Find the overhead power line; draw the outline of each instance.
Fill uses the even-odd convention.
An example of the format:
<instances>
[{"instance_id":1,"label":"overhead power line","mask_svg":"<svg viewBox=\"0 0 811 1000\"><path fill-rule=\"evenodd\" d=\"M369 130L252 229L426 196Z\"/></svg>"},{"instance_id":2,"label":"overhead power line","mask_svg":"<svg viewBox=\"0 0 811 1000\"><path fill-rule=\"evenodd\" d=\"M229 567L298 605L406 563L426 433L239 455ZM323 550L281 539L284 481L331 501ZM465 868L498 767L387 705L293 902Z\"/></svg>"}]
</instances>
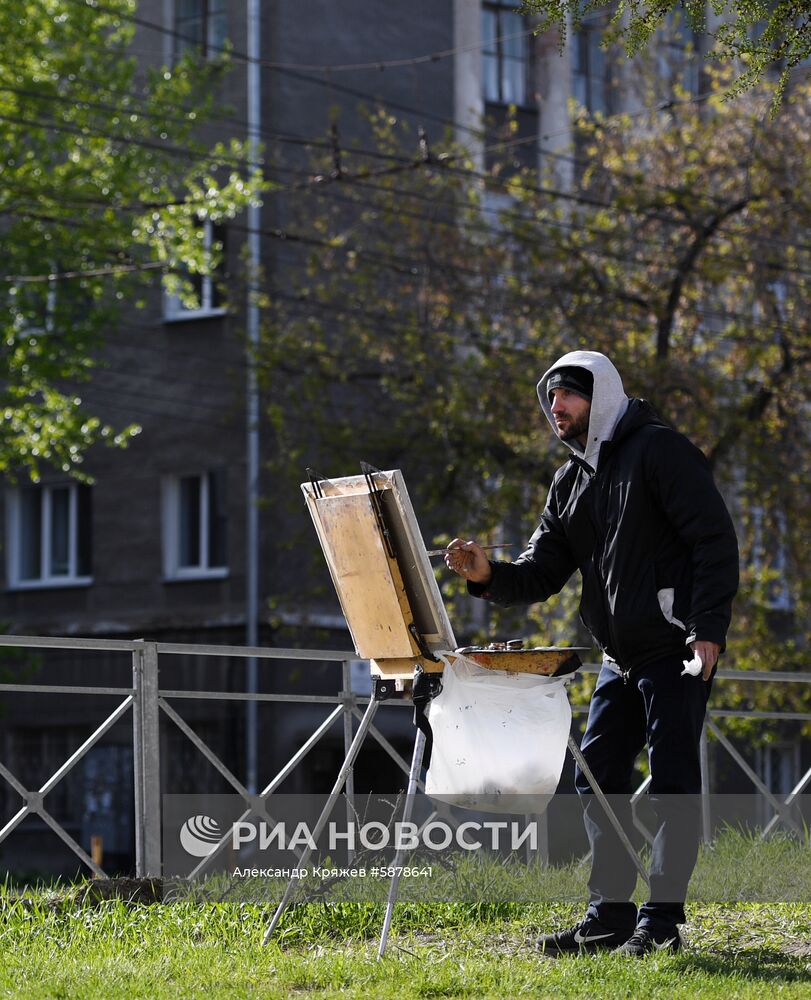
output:
<instances>
[{"instance_id":1,"label":"overhead power line","mask_svg":"<svg viewBox=\"0 0 811 1000\"><path fill-rule=\"evenodd\" d=\"M162 122L189 125L189 119L145 109L140 105L131 103L129 94L122 94L122 104L116 105L73 95L69 98L66 94L43 93L24 88L0 85L0 92L12 93L39 101L46 101L70 107L79 106L107 111L113 114L129 115L134 114L148 119L157 117ZM533 135L487 143L488 128L485 124L480 128L435 115L420 109L409 109L413 113L465 131L485 143L482 149L483 153L502 151L523 146L534 145L537 152L544 156L579 166L590 166L589 159L543 146L537 136ZM253 131L260 139L274 143L329 150L331 144L324 136L308 137L278 132L264 127ZM206 125L216 122L248 130L248 123L242 119L214 112L208 113L201 124ZM396 161L404 159L401 155L356 147L351 150L353 155ZM175 144L172 148L178 151L185 149L190 160L207 158L205 153ZM96 132L113 140L137 143L135 138ZM382 104L391 103L380 95L365 94L366 98ZM658 106L659 111L677 106L681 102L667 101ZM543 135L544 140L564 133L554 132ZM694 102L706 100L710 93L695 97ZM196 112L198 108L188 107L189 112ZM155 30L168 30L155 25ZM707 200L712 202L712 196L706 195ZM681 103L694 103L690 100ZM163 145L162 150L170 148ZM400 109L407 106L397 105ZM313 81L321 84L325 81Z\"/></svg>"},{"instance_id":2,"label":"overhead power line","mask_svg":"<svg viewBox=\"0 0 811 1000\"><path fill-rule=\"evenodd\" d=\"M158 151L167 155L194 160L201 160L226 165L248 167L252 163L246 158L236 157L229 154L214 154L210 152L193 151L187 147L178 147L165 143L160 143L136 136L125 134L120 135L86 125L78 126L54 119L42 119L20 118L0 113L0 121L29 128L34 127L77 135L82 137L95 136L126 145L133 145Z\"/></svg>"},{"instance_id":3,"label":"overhead power line","mask_svg":"<svg viewBox=\"0 0 811 1000\"><path fill-rule=\"evenodd\" d=\"M552 198L559 198L593 206L612 207L611 203L603 202L570 192L536 186L532 190ZM368 172L350 179L346 175L336 178L327 176L316 178L311 177L297 185L291 185L286 190L292 190L298 187L306 188L311 185L328 183L339 179L345 184L350 181L360 184L363 178L371 177L374 172ZM128 269L136 270L152 267L159 268L163 265L127 265L115 264L101 269L101 273L116 273ZM399 166L386 167L379 174L414 169L420 165L419 161L402 158ZM29 275L6 276L13 280L24 281L29 279L38 281L51 280L55 276ZM136 19L141 23L161 32L166 32L184 38L179 33L143 19ZM473 176L474 172L464 168L454 167L452 163L453 157L447 156L442 164L459 173ZM62 272L58 277L89 277L99 273L99 271ZM280 230L269 234L281 239L295 239L294 235ZM486 182L493 182L489 174L477 173L478 177ZM43 127L60 127L51 122L42 123ZM115 15L129 17L114 10ZM372 155L367 151L361 151L361 155ZM383 154L389 159L396 159L389 154ZM357 150L346 151L355 155ZM101 8L102 4L90 4ZM122 137L120 141L127 141L127 137ZM674 221L667 218L668 223ZM589 228L582 225L583 230ZM61 222L66 220L53 220Z\"/></svg>"},{"instance_id":4,"label":"overhead power line","mask_svg":"<svg viewBox=\"0 0 811 1000\"><path fill-rule=\"evenodd\" d=\"M363 258L369 258L374 266L390 269L396 273L413 275L419 272L425 264L423 260L391 251L381 254L378 250L352 246L346 243L338 245L331 239L289 229L261 227L257 230L232 220L229 229L249 234L253 233L286 243L347 253L352 252ZM152 270L172 271L170 267L162 262L109 264L105 266L44 274L22 274L0 275L0 283L12 284L43 283L54 281L90 278ZM649 258L627 256L603 247L583 246L583 252L634 266L649 265L656 262ZM599 230L584 224L576 225L564 220L539 220L531 219L521 220L528 225L567 229L599 234ZM400 214L421 219L433 225L464 229L465 223L439 219L402 208ZM766 261L761 265L776 273L807 275L811 273L799 267L788 267L773 261ZM742 273L749 267L751 260L731 258L708 249L704 254L739 266L734 269ZM435 265L463 273L479 275L479 271L450 260L436 259ZM635 242L661 248L667 247L667 241L641 238ZM61 224L84 225L77 220L58 219ZM497 236L499 228L482 226L481 229ZM401 191L402 197L411 197L411 192ZM677 222L671 219L663 219L668 223L676 226ZM645 217L650 220L654 215Z\"/></svg>"},{"instance_id":5,"label":"overhead power line","mask_svg":"<svg viewBox=\"0 0 811 1000\"><path fill-rule=\"evenodd\" d=\"M325 78L314 77L287 64L280 64L264 59L254 59L229 45L211 45L208 49L241 64L255 63L264 68L346 95L384 105L395 110L414 115L421 119L437 122L473 136L480 141L486 134L486 128L477 127L442 116L423 108L418 108L384 97L377 92L366 91L333 81L322 67ZM193 46L199 44L199 40L176 30L134 15L125 14L97 0L72 0L73 3L96 8L139 26ZM643 117L684 106L703 103L713 95L711 91L688 98L665 100L651 109L642 109L636 112L605 116L607 121L615 117L632 118ZM540 142L560 135L567 135L571 132L568 127L559 131L543 134L540 141L535 136L538 152L555 158L572 159L571 155L540 146Z\"/></svg>"},{"instance_id":6,"label":"overhead power line","mask_svg":"<svg viewBox=\"0 0 811 1000\"><path fill-rule=\"evenodd\" d=\"M56 281L78 279L153 270L171 270L168 266L161 262L144 262L146 263L120 264L112 264L90 269L58 272L40 274L0 275L0 283L13 284L25 284L48 283Z\"/></svg>"},{"instance_id":7,"label":"overhead power line","mask_svg":"<svg viewBox=\"0 0 811 1000\"><path fill-rule=\"evenodd\" d=\"M395 154L384 154L384 159L397 161L395 165L374 170L365 168L353 174L343 171L314 175L308 171L299 171L302 181L288 185L275 193L280 193L337 182L347 183L354 182L358 183L389 174L411 171L425 165L445 168L463 176L472 177L492 186L499 186L509 194L509 181L470 168L455 166L456 155L446 154L426 157L425 150L421 150L420 155L410 158ZM614 208L614 201L606 201L573 191L565 190L538 183L529 186L525 185L532 193L592 207ZM370 151L350 149L340 150L333 144L333 156L362 154L367 155ZM669 223L679 223L684 220L675 220L669 216L653 213L647 217L659 218ZM271 169L296 174L290 168L272 167ZM589 226L568 224L570 228L581 228L588 230ZM785 243L786 246L799 247L799 244ZM780 241L772 240L772 245L780 245ZM720 199L715 198L716 204L724 204ZM49 123L39 123L46 127ZM666 188L670 194L673 189ZM66 221L62 219L53 221Z\"/></svg>"},{"instance_id":8,"label":"overhead power line","mask_svg":"<svg viewBox=\"0 0 811 1000\"><path fill-rule=\"evenodd\" d=\"M277 62L261 59L253 59L246 54L234 51L227 45L218 46L214 45L208 46L211 50L245 63L257 63L265 68L284 70L299 70L309 72L342 73L368 70L381 71L436 63L463 53L483 50L486 42L458 46L401 58L382 58L365 62L317 64ZM170 35L183 42L195 43L199 40L145 19L119 10L96 0L73 0L81 5L103 11L135 25ZM501 35L501 41L508 41L527 37L535 33L535 29L531 27L524 30Z\"/></svg>"},{"instance_id":9,"label":"overhead power line","mask_svg":"<svg viewBox=\"0 0 811 1000\"><path fill-rule=\"evenodd\" d=\"M213 46L214 50L226 54L232 59L242 62L256 62L269 69L287 73L296 78L345 93L384 104L389 107L442 123L467 132L480 139L487 131L433 113L384 98L378 93L371 93L302 74L292 68L292 64L282 64L260 59L256 60L227 46ZM172 37L180 41L194 43L195 39L175 30L140 17L123 12L95 0L73 0L74 3L99 9L144 28ZM496 143L486 148L494 150L533 144L542 155L546 155L580 164L587 164L587 160L542 147L535 135ZM669 100L661 103L653 109L644 109L635 113L631 117L641 116L676 108L681 105L696 104L707 100L712 96L709 92L682 100ZM289 141L316 145L313 140L303 140L290 137ZM375 155L373 151L353 150L361 155ZM713 202L712 195L705 195L708 204ZM457 50L448 49L447 53L464 50L464 46ZM548 133L543 138L548 139L557 133ZM662 190L667 190L666 186L657 184ZM279 141L287 141L279 136ZM383 154L393 159L389 154Z\"/></svg>"}]
</instances>

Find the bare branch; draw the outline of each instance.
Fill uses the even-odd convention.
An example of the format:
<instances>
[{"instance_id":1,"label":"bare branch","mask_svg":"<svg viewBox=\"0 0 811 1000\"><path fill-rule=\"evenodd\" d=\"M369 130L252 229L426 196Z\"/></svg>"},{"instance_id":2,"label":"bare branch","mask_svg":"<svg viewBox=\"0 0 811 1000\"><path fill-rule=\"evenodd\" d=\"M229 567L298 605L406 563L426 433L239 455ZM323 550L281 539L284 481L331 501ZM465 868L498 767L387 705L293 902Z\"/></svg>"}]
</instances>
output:
<instances>
[{"instance_id":1,"label":"bare branch","mask_svg":"<svg viewBox=\"0 0 811 1000\"><path fill-rule=\"evenodd\" d=\"M669 354L671 334L685 284L693 270L700 255L714 235L725 221L742 210L749 204L751 199L747 196L736 201L721 212L715 214L696 232L696 236L686 252L676 265L664 311L660 317L657 327L656 356L659 361L666 360Z\"/></svg>"}]
</instances>

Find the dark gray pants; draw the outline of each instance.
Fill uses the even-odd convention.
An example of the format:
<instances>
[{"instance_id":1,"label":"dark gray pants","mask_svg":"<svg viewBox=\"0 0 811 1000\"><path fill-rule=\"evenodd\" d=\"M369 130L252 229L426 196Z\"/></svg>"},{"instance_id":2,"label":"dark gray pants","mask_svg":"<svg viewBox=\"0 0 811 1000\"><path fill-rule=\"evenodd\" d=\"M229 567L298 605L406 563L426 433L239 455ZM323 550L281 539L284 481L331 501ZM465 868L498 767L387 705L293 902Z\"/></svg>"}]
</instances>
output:
<instances>
[{"instance_id":1,"label":"dark gray pants","mask_svg":"<svg viewBox=\"0 0 811 1000\"><path fill-rule=\"evenodd\" d=\"M681 674L684 659L691 656L686 646L684 656L671 656L635 670L627 681L606 666L602 668L590 705L588 720L581 748L598 784L607 795L633 842L640 842L632 823L629 800L635 759L647 743L651 777L649 795L657 820L651 856L649 900L639 909L629 901L637 879L637 870L580 770L576 770L576 786L584 801L584 819L592 853L589 914L611 929L632 929L637 923L647 926L657 934L666 934L685 921L684 904L689 880L696 863L700 833L700 799L701 783L699 741L712 681Z\"/></svg>"}]
</instances>

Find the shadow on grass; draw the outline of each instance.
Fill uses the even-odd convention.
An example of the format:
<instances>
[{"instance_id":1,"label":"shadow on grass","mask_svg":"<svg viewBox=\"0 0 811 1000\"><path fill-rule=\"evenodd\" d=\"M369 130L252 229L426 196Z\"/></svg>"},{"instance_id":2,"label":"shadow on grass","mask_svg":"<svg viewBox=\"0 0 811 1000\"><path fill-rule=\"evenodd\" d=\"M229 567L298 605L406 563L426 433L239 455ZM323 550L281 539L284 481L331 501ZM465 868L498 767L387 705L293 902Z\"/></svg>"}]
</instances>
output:
<instances>
[{"instance_id":1,"label":"shadow on grass","mask_svg":"<svg viewBox=\"0 0 811 1000\"><path fill-rule=\"evenodd\" d=\"M811 972L807 960L793 956L774 948L757 948L744 950L726 949L692 953L684 951L678 958L678 964L686 970L704 973L710 975L727 976L734 974L752 980L771 982L811 982Z\"/></svg>"}]
</instances>

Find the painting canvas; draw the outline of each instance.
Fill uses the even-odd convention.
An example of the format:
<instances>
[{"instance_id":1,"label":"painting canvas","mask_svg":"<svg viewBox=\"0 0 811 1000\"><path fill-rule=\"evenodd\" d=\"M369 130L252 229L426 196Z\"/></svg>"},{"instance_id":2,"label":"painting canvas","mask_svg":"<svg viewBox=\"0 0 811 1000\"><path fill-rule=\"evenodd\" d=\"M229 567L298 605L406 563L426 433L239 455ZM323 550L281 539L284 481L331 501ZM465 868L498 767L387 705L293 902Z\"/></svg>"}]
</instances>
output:
<instances>
[{"instance_id":1,"label":"painting canvas","mask_svg":"<svg viewBox=\"0 0 811 1000\"><path fill-rule=\"evenodd\" d=\"M388 676L411 677L418 662L427 670L442 670L442 663L430 659L435 653L455 650L456 642L434 575L401 471L397 470L333 479L315 479L301 484L358 656L373 661L373 671Z\"/></svg>"}]
</instances>

